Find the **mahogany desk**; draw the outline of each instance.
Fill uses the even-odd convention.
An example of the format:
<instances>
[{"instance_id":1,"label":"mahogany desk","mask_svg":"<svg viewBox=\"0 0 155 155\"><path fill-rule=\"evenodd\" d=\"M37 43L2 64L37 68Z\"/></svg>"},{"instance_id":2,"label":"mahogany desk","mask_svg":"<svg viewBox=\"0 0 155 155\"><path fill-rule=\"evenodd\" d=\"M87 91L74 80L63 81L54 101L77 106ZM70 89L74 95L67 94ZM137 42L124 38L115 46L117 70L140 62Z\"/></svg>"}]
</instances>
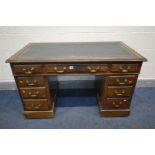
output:
<instances>
[{"instance_id":1,"label":"mahogany desk","mask_svg":"<svg viewBox=\"0 0 155 155\"><path fill-rule=\"evenodd\" d=\"M24 114L26 118L48 118L54 116L54 96L50 87L48 77L54 75L66 74L71 75L76 74L81 75L85 74L96 75L104 75L105 77L104 82L101 84L100 89L97 89L97 95L99 106L99 110L102 116L128 116L130 111L130 105L132 97L135 87L138 75L140 71L143 61L146 61L146 58L145 58L123 43L121 42L69 42L67 43L30 43L11 57L5 61L10 63L24 108Z\"/></svg>"}]
</instances>

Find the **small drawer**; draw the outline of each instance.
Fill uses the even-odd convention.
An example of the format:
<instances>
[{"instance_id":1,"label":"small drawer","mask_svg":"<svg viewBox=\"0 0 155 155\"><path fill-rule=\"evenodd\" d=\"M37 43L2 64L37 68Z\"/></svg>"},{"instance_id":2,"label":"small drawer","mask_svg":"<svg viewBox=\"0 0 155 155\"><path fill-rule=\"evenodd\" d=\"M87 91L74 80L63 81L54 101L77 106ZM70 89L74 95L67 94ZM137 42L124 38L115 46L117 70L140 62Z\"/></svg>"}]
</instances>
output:
<instances>
[{"instance_id":1,"label":"small drawer","mask_svg":"<svg viewBox=\"0 0 155 155\"><path fill-rule=\"evenodd\" d=\"M40 86L44 86L45 82L44 78L42 77L17 77L16 80L19 87L29 87Z\"/></svg>"},{"instance_id":2,"label":"small drawer","mask_svg":"<svg viewBox=\"0 0 155 155\"><path fill-rule=\"evenodd\" d=\"M113 109L129 109L130 103L129 98L109 98L105 99L105 100L103 104L103 108L108 110Z\"/></svg>"},{"instance_id":3,"label":"small drawer","mask_svg":"<svg viewBox=\"0 0 155 155\"><path fill-rule=\"evenodd\" d=\"M125 87L127 86L120 86L118 87L108 87L106 91L108 91L106 93L108 97L121 97L124 96L122 97L127 96L131 96L132 92L132 88L133 89L131 86Z\"/></svg>"},{"instance_id":4,"label":"small drawer","mask_svg":"<svg viewBox=\"0 0 155 155\"><path fill-rule=\"evenodd\" d=\"M140 64L112 64L110 68L111 73L112 72L123 73L139 73L140 71L140 66L141 68Z\"/></svg>"},{"instance_id":5,"label":"small drawer","mask_svg":"<svg viewBox=\"0 0 155 155\"><path fill-rule=\"evenodd\" d=\"M40 73L43 73L43 69L42 65L13 65L12 70L13 68L13 73L16 74L23 74L28 75Z\"/></svg>"},{"instance_id":6,"label":"small drawer","mask_svg":"<svg viewBox=\"0 0 155 155\"><path fill-rule=\"evenodd\" d=\"M31 99L36 98L47 98L47 88L43 87L40 87L36 88L21 88L20 91L23 98L27 98Z\"/></svg>"},{"instance_id":7,"label":"small drawer","mask_svg":"<svg viewBox=\"0 0 155 155\"><path fill-rule=\"evenodd\" d=\"M135 75L131 76L112 76L108 77L108 85L111 86L120 86L127 85L131 85L135 84L137 77L138 76L133 76Z\"/></svg>"},{"instance_id":8,"label":"small drawer","mask_svg":"<svg viewBox=\"0 0 155 155\"><path fill-rule=\"evenodd\" d=\"M28 100L24 100L24 104L25 110L30 111L41 111L39 110L43 111L50 110L48 100L46 99L26 99Z\"/></svg>"},{"instance_id":9,"label":"small drawer","mask_svg":"<svg viewBox=\"0 0 155 155\"><path fill-rule=\"evenodd\" d=\"M105 65L95 65L89 64L91 65L87 65L69 64L66 65L62 64L63 65L57 64L48 64L46 65L45 66L45 72L48 73L54 73L58 74L65 73L100 73L104 72L103 73L108 71L108 67L105 63Z\"/></svg>"}]
</instances>

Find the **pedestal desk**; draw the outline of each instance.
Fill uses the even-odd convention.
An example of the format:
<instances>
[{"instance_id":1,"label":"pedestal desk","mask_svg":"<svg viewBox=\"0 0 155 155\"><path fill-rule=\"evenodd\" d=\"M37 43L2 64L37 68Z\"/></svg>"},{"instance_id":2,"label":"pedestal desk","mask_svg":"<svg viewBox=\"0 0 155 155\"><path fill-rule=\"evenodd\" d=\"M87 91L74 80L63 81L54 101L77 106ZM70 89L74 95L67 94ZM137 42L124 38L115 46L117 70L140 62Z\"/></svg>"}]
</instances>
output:
<instances>
[{"instance_id":1,"label":"pedestal desk","mask_svg":"<svg viewBox=\"0 0 155 155\"><path fill-rule=\"evenodd\" d=\"M54 101L55 101L52 89L49 84L48 76L62 75L60 74L75 75L104 75L104 82L101 83L99 89L96 89L99 106L99 111L102 116L112 117L113 116L128 116L130 111L130 105L132 97L135 87L138 75L140 71L143 61L146 61L146 58L145 58L123 43L121 42L68 42L62 43L30 43L8 59L5 61L10 63L12 70L24 108L24 114L26 118L48 118L54 116Z\"/></svg>"}]
</instances>

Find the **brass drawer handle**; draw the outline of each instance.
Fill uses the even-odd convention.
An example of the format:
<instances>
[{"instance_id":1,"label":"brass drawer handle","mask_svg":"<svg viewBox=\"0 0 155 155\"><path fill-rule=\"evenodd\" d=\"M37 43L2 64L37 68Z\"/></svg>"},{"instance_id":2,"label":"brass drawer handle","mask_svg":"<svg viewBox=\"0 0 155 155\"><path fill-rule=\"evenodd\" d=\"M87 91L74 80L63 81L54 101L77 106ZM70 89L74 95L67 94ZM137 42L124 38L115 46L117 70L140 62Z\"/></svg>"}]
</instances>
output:
<instances>
[{"instance_id":1,"label":"brass drawer handle","mask_svg":"<svg viewBox=\"0 0 155 155\"><path fill-rule=\"evenodd\" d=\"M57 73L63 73L64 71L65 70L61 70L57 71Z\"/></svg>"},{"instance_id":2,"label":"brass drawer handle","mask_svg":"<svg viewBox=\"0 0 155 155\"><path fill-rule=\"evenodd\" d=\"M39 91L38 91L34 94L31 93L33 92L28 92L28 95L31 97L37 97L39 95Z\"/></svg>"},{"instance_id":3,"label":"brass drawer handle","mask_svg":"<svg viewBox=\"0 0 155 155\"><path fill-rule=\"evenodd\" d=\"M41 105L42 104L39 104L36 106L33 104L30 106L36 110L40 109Z\"/></svg>"},{"instance_id":4,"label":"brass drawer handle","mask_svg":"<svg viewBox=\"0 0 155 155\"><path fill-rule=\"evenodd\" d=\"M36 107L33 108L37 110L40 109L40 106L36 106Z\"/></svg>"},{"instance_id":5,"label":"brass drawer handle","mask_svg":"<svg viewBox=\"0 0 155 155\"><path fill-rule=\"evenodd\" d=\"M90 72L95 73L96 71L97 70L94 69L90 70Z\"/></svg>"},{"instance_id":6,"label":"brass drawer handle","mask_svg":"<svg viewBox=\"0 0 155 155\"><path fill-rule=\"evenodd\" d=\"M39 104L35 107L33 108L37 110L40 109L41 104Z\"/></svg>"},{"instance_id":7,"label":"brass drawer handle","mask_svg":"<svg viewBox=\"0 0 155 155\"><path fill-rule=\"evenodd\" d=\"M121 96L124 95L125 91L125 90L120 91L122 92L118 92L116 89L114 92L117 96Z\"/></svg>"},{"instance_id":8,"label":"brass drawer handle","mask_svg":"<svg viewBox=\"0 0 155 155\"><path fill-rule=\"evenodd\" d=\"M126 69L122 69L124 70L120 70L124 73L128 72L128 70Z\"/></svg>"},{"instance_id":9,"label":"brass drawer handle","mask_svg":"<svg viewBox=\"0 0 155 155\"><path fill-rule=\"evenodd\" d=\"M118 104L113 101L112 103L115 108L119 108L121 106L122 102L118 102L120 103Z\"/></svg>"},{"instance_id":10,"label":"brass drawer handle","mask_svg":"<svg viewBox=\"0 0 155 155\"><path fill-rule=\"evenodd\" d=\"M118 79L116 79L116 81L119 85L123 85L127 83L129 81L126 79L124 79L124 82L122 82Z\"/></svg>"},{"instance_id":11,"label":"brass drawer handle","mask_svg":"<svg viewBox=\"0 0 155 155\"><path fill-rule=\"evenodd\" d=\"M34 67L31 67L30 70L28 70L24 68L21 70L23 70L25 74L32 74L35 69Z\"/></svg>"},{"instance_id":12,"label":"brass drawer handle","mask_svg":"<svg viewBox=\"0 0 155 155\"><path fill-rule=\"evenodd\" d=\"M66 69L66 67L63 67L62 70L56 70L59 68L55 67L54 66L54 71L55 69L57 73L63 73Z\"/></svg>"},{"instance_id":13,"label":"brass drawer handle","mask_svg":"<svg viewBox=\"0 0 155 155\"><path fill-rule=\"evenodd\" d=\"M35 94L31 94L30 97L37 97L39 95Z\"/></svg>"},{"instance_id":14,"label":"brass drawer handle","mask_svg":"<svg viewBox=\"0 0 155 155\"><path fill-rule=\"evenodd\" d=\"M32 71L26 71L25 74L32 74Z\"/></svg>"},{"instance_id":15,"label":"brass drawer handle","mask_svg":"<svg viewBox=\"0 0 155 155\"><path fill-rule=\"evenodd\" d=\"M100 68L98 67L95 68L97 69L94 69L89 66L87 67L91 73L94 73L98 71L96 70Z\"/></svg>"},{"instance_id":16,"label":"brass drawer handle","mask_svg":"<svg viewBox=\"0 0 155 155\"><path fill-rule=\"evenodd\" d=\"M31 86L35 86L35 84L33 83L29 83L26 85Z\"/></svg>"},{"instance_id":17,"label":"brass drawer handle","mask_svg":"<svg viewBox=\"0 0 155 155\"><path fill-rule=\"evenodd\" d=\"M31 94L30 97L37 97L39 95L35 94Z\"/></svg>"},{"instance_id":18,"label":"brass drawer handle","mask_svg":"<svg viewBox=\"0 0 155 155\"><path fill-rule=\"evenodd\" d=\"M128 68L121 66L119 67L122 72L125 73L129 71L130 68L131 70L131 67L129 66L126 67Z\"/></svg>"},{"instance_id":19,"label":"brass drawer handle","mask_svg":"<svg viewBox=\"0 0 155 155\"><path fill-rule=\"evenodd\" d=\"M29 86L35 86L37 82L37 80L35 80L31 83L29 83L29 80L26 80L26 84Z\"/></svg>"}]
</instances>

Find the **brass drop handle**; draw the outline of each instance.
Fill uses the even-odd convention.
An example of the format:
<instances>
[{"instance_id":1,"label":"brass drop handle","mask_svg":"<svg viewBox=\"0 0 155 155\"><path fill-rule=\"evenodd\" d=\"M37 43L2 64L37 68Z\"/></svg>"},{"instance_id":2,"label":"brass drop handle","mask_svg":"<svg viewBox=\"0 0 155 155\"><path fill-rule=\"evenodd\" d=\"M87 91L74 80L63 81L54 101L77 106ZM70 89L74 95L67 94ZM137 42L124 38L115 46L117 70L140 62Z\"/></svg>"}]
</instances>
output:
<instances>
[{"instance_id":1,"label":"brass drop handle","mask_svg":"<svg viewBox=\"0 0 155 155\"><path fill-rule=\"evenodd\" d=\"M119 108L121 106L122 102L118 102L120 103L118 104L113 101L112 103L115 108Z\"/></svg>"},{"instance_id":2,"label":"brass drop handle","mask_svg":"<svg viewBox=\"0 0 155 155\"><path fill-rule=\"evenodd\" d=\"M35 94L32 94L29 96L33 97L37 97L39 95Z\"/></svg>"},{"instance_id":3,"label":"brass drop handle","mask_svg":"<svg viewBox=\"0 0 155 155\"><path fill-rule=\"evenodd\" d=\"M125 90L123 90L120 92L119 93L116 89L114 92L117 96L122 96L125 92Z\"/></svg>"},{"instance_id":4,"label":"brass drop handle","mask_svg":"<svg viewBox=\"0 0 155 155\"><path fill-rule=\"evenodd\" d=\"M24 68L21 70L25 71L25 74L32 74L32 72L36 69L33 67L31 67L30 70L28 70Z\"/></svg>"},{"instance_id":5,"label":"brass drop handle","mask_svg":"<svg viewBox=\"0 0 155 155\"><path fill-rule=\"evenodd\" d=\"M124 82L122 82L118 79L116 79L116 81L119 85L123 85L127 83L128 81L128 79L124 79Z\"/></svg>"},{"instance_id":6,"label":"brass drop handle","mask_svg":"<svg viewBox=\"0 0 155 155\"><path fill-rule=\"evenodd\" d=\"M97 70L94 69L90 70L90 72L95 73L96 71Z\"/></svg>"},{"instance_id":7,"label":"brass drop handle","mask_svg":"<svg viewBox=\"0 0 155 155\"><path fill-rule=\"evenodd\" d=\"M63 67L62 70L56 70L59 68L55 67L54 66L54 71L55 69L57 73L63 73L66 69L66 67Z\"/></svg>"},{"instance_id":8,"label":"brass drop handle","mask_svg":"<svg viewBox=\"0 0 155 155\"><path fill-rule=\"evenodd\" d=\"M30 95L30 97L37 97L39 95L39 91L38 91L34 94L31 93L33 92L28 92L28 95Z\"/></svg>"},{"instance_id":9,"label":"brass drop handle","mask_svg":"<svg viewBox=\"0 0 155 155\"><path fill-rule=\"evenodd\" d=\"M122 66L122 65L119 67L122 72L124 73L129 72L127 71L132 68L130 66L127 66L127 68Z\"/></svg>"},{"instance_id":10,"label":"brass drop handle","mask_svg":"<svg viewBox=\"0 0 155 155\"><path fill-rule=\"evenodd\" d=\"M88 67L89 71L92 73L98 72L97 71L98 68L94 69L89 66Z\"/></svg>"},{"instance_id":11,"label":"brass drop handle","mask_svg":"<svg viewBox=\"0 0 155 155\"><path fill-rule=\"evenodd\" d=\"M38 106L36 106L35 109L37 110L41 107Z\"/></svg>"},{"instance_id":12,"label":"brass drop handle","mask_svg":"<svg viewBox=\"0 0 155 155\"><path fill-rule=\"evenodd\" d=\"M57 71L57 73L63 73L64 71L65 70L61 70Z\"/></svg>"},{"instance_id":13,"label":"brass drop handle","mask_svg":"<svg viewBox=\"0 0 155 155\"><path fill-rule=\"evenodd\" d=\"M34 108L37 110L40 108L41 104L39 104Z\"/></svg>"},{"instance_id":14,"label":"brass drop handle","mask_svg":"<svg viewBox=\"0 0 155 155\"><path fill-rule=\"evenodd\" d=\"M31 106L31 107L37 110L40 108L41 104L38 104L36 107L33 103Z\"/></svg>"},{"instance_id":15,"label":"brass drop handle","mask_svg":"<svg viewBox=\"0 0 155 155\"><path fill-rule=\"evenodd\" d=\"M37 81L38 80L35 80L31 83L29 83L29 80L26 80L26 84L29 86L33 86L36 85Z\"/></svg>"},{"instance_id":16,"label":"brass drop handle","mask_svg":"<svg viewBox=\"0 0 155 155\"><path fill-rule=\"evenodd\" d=\"M32 74L32 71L26 71L25 74Z\"/></svg>"}]
</instances>

